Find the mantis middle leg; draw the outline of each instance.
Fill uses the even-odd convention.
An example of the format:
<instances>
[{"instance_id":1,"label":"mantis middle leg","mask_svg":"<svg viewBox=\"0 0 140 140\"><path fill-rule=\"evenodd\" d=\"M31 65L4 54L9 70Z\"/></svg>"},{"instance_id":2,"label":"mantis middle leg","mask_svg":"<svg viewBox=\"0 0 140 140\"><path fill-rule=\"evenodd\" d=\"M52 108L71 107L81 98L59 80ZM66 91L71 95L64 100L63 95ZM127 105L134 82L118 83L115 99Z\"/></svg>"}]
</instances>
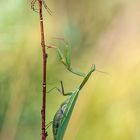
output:
<instances>
[{"instance_id":1,"label":"mantis middle leg","mask_svg":"<svg viewBox=\"0 0 140 140\"><path fill-rule=\"evenodd\" d=\"M62 96L67 96L73 94L71 92L65 93L64 88L63 82L61 80L60 83L61 89L57 88L59 87L54 87L48 91L46 92L49 93L54 90L56 90L62 94L64 95Z\"/></svg>"}]
</instances>

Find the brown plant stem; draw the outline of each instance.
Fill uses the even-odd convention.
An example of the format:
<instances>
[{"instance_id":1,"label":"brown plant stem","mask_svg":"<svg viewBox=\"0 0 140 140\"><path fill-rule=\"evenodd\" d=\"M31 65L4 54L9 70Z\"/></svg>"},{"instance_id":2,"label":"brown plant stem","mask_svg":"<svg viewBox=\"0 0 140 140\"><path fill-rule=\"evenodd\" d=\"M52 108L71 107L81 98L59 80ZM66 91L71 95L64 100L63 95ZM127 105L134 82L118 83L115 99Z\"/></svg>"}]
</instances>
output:
<instances>
[{"instance_id":1,"label":"brown plant stem","mask_svg":"<svg viewBox=\"0 0 140 140\"><path fill-rule=\"evenodd\" d=\"M42 116L42 140L46 140L46 138L48 135L45 129L45 125L46 121L45 122L46 113L45 115L46 107L46 72L47 60L48 54L46 52L45 45L44 30L43 22L42 7L42 0L38 0L39 9L40 23L41 40L42 51L43 61L43 83L42 87L43 85L43 89L42 104L41 114Z\"/></svg>"}]
</instances>

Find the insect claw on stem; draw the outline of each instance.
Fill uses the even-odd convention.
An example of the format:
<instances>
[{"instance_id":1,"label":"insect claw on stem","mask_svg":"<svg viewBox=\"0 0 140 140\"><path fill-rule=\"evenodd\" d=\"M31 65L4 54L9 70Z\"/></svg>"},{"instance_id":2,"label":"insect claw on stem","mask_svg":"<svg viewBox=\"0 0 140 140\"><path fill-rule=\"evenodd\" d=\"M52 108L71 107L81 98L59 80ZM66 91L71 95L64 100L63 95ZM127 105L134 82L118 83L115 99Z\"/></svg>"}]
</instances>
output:
<instances>
[{"instance_id":1,"label":"insect claw on stem","mask_svg":"<svg viewBox=\"0 0 140 140\"><path fill-rule=\"evenodd\" d=\"M49 54L45 53L45 57L47 60L48 55Z\"/></svg>"},{"instance_id":2,"label":"insect claw on stem","mask_svg":"<svg viewBox=\"0 0 140 140\"><path fill-rule=\"evenodd\" d=\"M46 133L45 131L45 137L49 136L48 135L47 131Z\"/></svg>"}]
</instances>

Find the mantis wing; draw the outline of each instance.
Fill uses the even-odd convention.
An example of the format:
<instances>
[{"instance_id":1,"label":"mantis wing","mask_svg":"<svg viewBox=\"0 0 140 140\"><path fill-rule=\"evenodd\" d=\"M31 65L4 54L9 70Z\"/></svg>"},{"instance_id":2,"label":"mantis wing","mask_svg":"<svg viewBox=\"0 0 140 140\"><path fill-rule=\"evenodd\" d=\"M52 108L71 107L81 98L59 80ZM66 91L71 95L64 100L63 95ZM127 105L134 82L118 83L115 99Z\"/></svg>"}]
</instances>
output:
<instances>
[{"instance_id":1,"label":"mantis wing","mask_svg":"<svg viewBox=\"0 0 140 140\"><path fill-rule=\"evenodd\" d=\"M62 123L60 125L58 129L58 132L56 136L56 140L63 140L64 135L70 119L72 113L77 99L79 93L79 89L76 89L72 94L70 97L70 98L65 110L63 120L62 118Z\"/></svg>"}]
</instances>

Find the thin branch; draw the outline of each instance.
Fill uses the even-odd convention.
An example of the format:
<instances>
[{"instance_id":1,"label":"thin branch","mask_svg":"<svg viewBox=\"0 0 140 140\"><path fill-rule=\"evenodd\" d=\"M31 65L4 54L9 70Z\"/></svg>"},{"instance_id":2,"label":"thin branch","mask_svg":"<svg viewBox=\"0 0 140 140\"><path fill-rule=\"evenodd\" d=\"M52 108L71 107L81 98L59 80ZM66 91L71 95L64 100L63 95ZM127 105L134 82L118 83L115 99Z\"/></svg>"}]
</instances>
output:
<instances>
[{"instance_id":1,"label":"thin branch","mask_svg":"<svg viewBox=\"0 0 140 140\"><path fill-rule=\"evenodd\" d=\"M44 30L43 22L42 7L42 0L38 0L39 9L40 23L41 40L42 51L43 61L43 83L42 87L43 85L43 89L42 104L41 114L42 116L42 140L46 140L46 138L48 135L45 128L46 122L45 117L46 119L46 112L45 114L46 110L46 72L47 60L48 54L46 52L45 45Z\"/></svg>"}]
</instances>

